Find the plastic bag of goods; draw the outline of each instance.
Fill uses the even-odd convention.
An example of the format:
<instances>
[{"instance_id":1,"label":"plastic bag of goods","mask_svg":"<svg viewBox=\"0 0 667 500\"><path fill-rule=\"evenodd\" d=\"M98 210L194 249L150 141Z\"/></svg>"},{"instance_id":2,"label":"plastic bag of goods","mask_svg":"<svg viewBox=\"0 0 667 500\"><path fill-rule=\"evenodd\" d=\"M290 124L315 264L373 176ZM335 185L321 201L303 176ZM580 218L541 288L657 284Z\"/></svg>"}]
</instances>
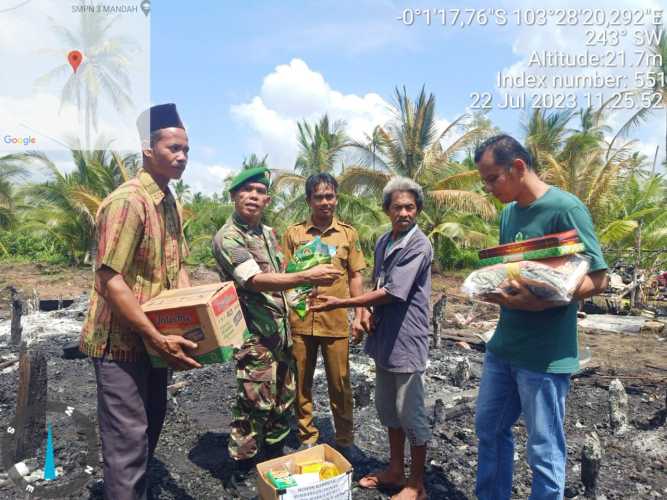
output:
<instances>
[{"instance_id":1,"label":"plastic bag of goods","mask_svg":"<svg viewBox=\"0 0 667 500\"><path fill-rule=\"evenodd\" d=\"M486 295L497 293L502 290L511 294L510 279L523 283L535 296L543 300L558 304L566 304L571 301L573 295L589 270L589 259L580 253L536 261L523 261L498 264L484 267L473 272L467 277L462 286L462 290L472 298L478 298L483 300Z\"/></svg>"},{"instance_id":2,"label":"plastic bag of goods","mask_svg":"<svg viewBox=\"0 0 667 500\"><path fill-rule=\"evenodd\" d=\"M311 241L303 245L296 250L286 269L287 273L299 272L310 269L321 264L331 264L333 257L336 253L336 246L327 244L321 241L321 237L317 236ZM308 297L311 292L313 287L309 285L303 285L290 290L286 294L287 301L289 305L302 320L308 314L309 305Z\"/></svg>"}]
</instances>

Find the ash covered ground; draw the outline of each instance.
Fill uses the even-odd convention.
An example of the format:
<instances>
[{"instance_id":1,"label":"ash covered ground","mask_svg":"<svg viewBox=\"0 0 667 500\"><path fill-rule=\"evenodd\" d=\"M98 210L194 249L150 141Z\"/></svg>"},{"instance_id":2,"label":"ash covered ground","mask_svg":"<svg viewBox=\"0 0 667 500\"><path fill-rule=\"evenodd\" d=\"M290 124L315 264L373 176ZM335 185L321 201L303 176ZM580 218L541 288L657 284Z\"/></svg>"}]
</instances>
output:
<instances>
[{"instance_id":1,"label":"ash covered ground","mask_svg":"<svg viewBox=\"0 0 667 500\"><path fill-rule=\"evenodd\" d=\"M667 433L665 404L666 370L649 373L628 355L626 368L592 364L573 379L567 410L568 463L567 498L583 498L583 487L580 481L581 451L587 433L597 432L604 449L598 493L609 499L667 498ZM150 497L156 499L213 499L252 498L255 478L251 476L241 481L232 478L232 463L227 454L227 440L235 387L232 364L209 366L199 370L175 373L170 393L168 415L155 458L150 467L151 482ZM428 409L433 419L433 438L429 452L427 487L431 499L474 499L476 448L473 399L464 397L478 386L483 356L482 348L465 349L451 341L444 341L442 346L431 351L429 368L426 373ZM96 423L95 385L93 367L87 359L67 360L62 358L63 346L78 339L84 309L76 304L68 310L32 314L24 317L24 335L31 349L44 351L48 360L48 399L65 402L86 414ZM377 418L373 403L374 367L359 347L354 347L351 356L352 377L355 395L355 423L356 443L365 458L354 463L355 479L386 464L388 459L388 437ZM612 435L608 421L608 384L619 375L629 394L629 431L621 438ZM17 364L0 371L0 429L7 427L13 419L16 402ZM514 499L528 498L530 489L530 472L525 460L525 430L520 421L516 429ZM320 362L315 381L315 412L324 442L332 443L333 435L325 377ZM55 455L65 473L79 467L81 447L75 434L68 438L55 426ZM101 470L98 466L88 484L75 498L101 499ZM0 364L16 355L8 346L9 319L0 320ZM0 472L0 499L26 498L15 489L5 470ZM392 492L367 491L354 486L354 499L387 499ZM453 324L462 319L453 315L465 309L465 304L453 305L447 315ZM470 377L461 383L461 370L469 365ZM664 349L664 342L656 336L654 346L648 349ZM488 326L493 314L487 314L479 325ZM295 449L298 443L293 433L287 443ZM474 330L475 322L467 327Z\"/></svg>"}]
</instances>

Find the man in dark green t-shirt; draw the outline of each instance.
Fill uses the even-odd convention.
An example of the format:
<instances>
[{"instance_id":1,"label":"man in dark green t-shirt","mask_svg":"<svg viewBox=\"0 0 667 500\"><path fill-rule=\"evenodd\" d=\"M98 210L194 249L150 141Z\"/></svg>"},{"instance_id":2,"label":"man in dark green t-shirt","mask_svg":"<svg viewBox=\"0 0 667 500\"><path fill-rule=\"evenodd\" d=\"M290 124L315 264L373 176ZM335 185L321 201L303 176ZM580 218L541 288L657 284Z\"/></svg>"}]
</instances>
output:
<instances>
[{"instance_id":1,"label":"man in dark green t-shirt","mask_svg":"<svg viewBox=\"0 0 667 500\"><path fill-rule=\"evenodd\" d=\"M570 305L556 306L538 298L519 282L511 281L511 292L504 291L487 299L501 306L500 319L493 338L488 344L477 404L476 430L479 440L476 494L481 499L510 499L512 490L513 448L512 426L521 414L524 418L528 435L527 458L533 474L531 499L563 499L567 453L563 424L570 374L578 369L577 326L578 301L601 292L607 285L606 266L594 229L590 214L585 205L575 196L543 182L534 170L531 155L519 142L507 135L497 135L482 143L475 152L475 160L486 190L506 204L501 214L499 243L503 244L569 230L576 229L590 261L589 273L578 288Z\"/></svg>"}]
</instances>

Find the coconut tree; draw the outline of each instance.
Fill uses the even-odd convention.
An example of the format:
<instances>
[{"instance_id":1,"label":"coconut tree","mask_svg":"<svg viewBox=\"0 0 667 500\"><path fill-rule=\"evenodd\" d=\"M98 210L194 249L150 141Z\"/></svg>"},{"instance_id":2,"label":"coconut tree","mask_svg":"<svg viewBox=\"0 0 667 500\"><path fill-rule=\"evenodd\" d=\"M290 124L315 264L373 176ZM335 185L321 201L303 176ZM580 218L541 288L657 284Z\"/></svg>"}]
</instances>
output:
<instances>
[{"instance_id":1,"label":"coconut tree","mask_svg":"<svg viewBox=\"0 0 667 500\"><path fill-rule=\"evenodd\" d=\"M275 190L292 189L302 190L306 180L310 175L324 172L334 174L338 162L344 150L350 143L344 129L346 124L342 121L331 122L327 114L324 114L318 122L312 123L301 121L297 122L299 151L293 171L274 169L276 175L273 184Z\"/></svg>"},{"instance_id":2,"label":"coconut tree","mask_svg":"<svg viewBox=\"0 0 667 500\"><path fill-rule=\"evenodd\" d=\"M460 163L458 157L466 153L490 132L490 123L479 115L462 115L446 126L442 126L436 119L435 108L435 96L422 89L414 101L407 95L406 89L396 89L396 102L393 121L376 128L366 142L356 142L351 145L357 155L358 163L344 170L340 177L341 191L360 196L368 195L378 197L381 190L391 177L397 175L411 178L423 186L427 195L419 223L429 236L439 255L450 242L455 245L480 244L485 240L474 230L472 225L458 222L468 214L491 222L496 216L496 207L482 191L478 172L473 163Z\"/></svg>"},{"instance_id":3,"label":"coconut tree","mask_svg":"<svg viewBox=\"0 0 667 500\"><path fill-rule=\"evenodd\" d=\"M661 106L665 111L665 137L664 150L667 155L667 35L662 26L656 26L655 30L657 39L650 49L655 55L654 61L656 61L655 65L652 69L651 74L653 82L653 91L660 96L660 102Z\"/></svg>"},{"instance_id":4,"label":"coconut tree","mask_svg":"<svg viewBox=\"0 0 667 500\"><path fill-rule=\"evenodd\" d=\"M95 216L104 198L122 183L130 179L138 168L139 158L137 154L122 155L101 148L94 151L71 150L71 154L74 167L73 171L63 172L48 156L40 152L25 153L23 157L47 176L47 181L28 185L25 191L26 197L33 207L26 217L26 224L34 231L59 240L67 247L71 261L77 263L94 261L96 250L96 240L94 236Z\"/></svg>"},{"instance_id":5,"label":"coconut tree","mask_svg":"<svg viewBox=\"0 0 667 500\"><path fill-rule=\"evenodd\" d=\"M173 187L175 195L178 201L182 204L186 203L189 199L191 195L191 189L189 185L185 183L181 178L174 183Z\"/></svg>"},{"instance_id":6,"label":"coconut tree","mask_svg":"<svg viewBox=\"0 0 667 500\"><path fill-rule=\"evenodd\" d=\"M609 214L603 222L603 226L600 232L600 240L603 245L618 249L633 247L638 250L637 242L640 238L644 239L644 248L647 241L659 240L662 236L667 236L664 231L667 226L667 213L664 209L667 192L664 179L661 175L654 175L644 181L634 174L622 186L618 197L610 207Z\"/></svg>"},{"instance_id":7,"label":"coconut tree","mask_svg":"<svg viewBox=\"0 0 667 500\"><path fill-rule=\"evenodd\" d=\"M20 155L5 155L0 158L0 229L6 230L12 227L16 223L18 216L18 211L21 206L21 194L16 187L15 181L25 179L27 175L27 170L23 164Z\"/></svg>"},{"instance_id":8,"label":"coconut tree","mask_svg":"<svg viewBox=\"0 0 667 500\"><path fill-rule=\"evenodd\" d=\"M610 214L600 232L600 242L607 247L608 252L618 257L625 254L630 250L634 258L635 274L636 281L639 268L646 269L651 273L657 266L664 262L664 249L667 244L667 213L664 209L667 191L663 177L659 175L654 175L643 181L633 174L623 185L616 201L610 208ZM638 297L633 289L633 303Z\"/></svg>"},{"instance_id":9,"label":"coconut tree","mask_svg":"<svg viewBox=\"0 0 667 500\"><path fill-rule=\"evenodd\" d=\"M129 74L132 56L138 45L133 40L113 34L117 23L122 21L122 16L81 15L78 29L74 30L58 24L51 18L52 30L60 41L61 46L43 51L62 58L63 62L39 78L35 83L36 88L46 86L55 81L60 81L68 74L61 92L61 110L64 103L76 105L85 130L84 147L89 150L92 146L91 132L98 130L98 111L101 97L108 98L116 112L124 113L133 107ZM82 53L83 58L77 70L73 71L65 57L74 47Z\"/></svg>"},{"instance_id":10,"label":"coconut tree","mask_svg":"<svg viewBox=\"0 0 667 500\"><path fill-rule=\"evenodd\" d=\"M358 155L358 164L345 169L341 176L341 189L350 192L360 192L364 190L377 194L392 176L404 176L419 182L435 202L466 212L475 213L484 217L493 217L495 209L486 196L479 192L479 175L476 169L461 168L456 157L489 132L482 126L469 127L470 115L462 115L443 128L435 118L435 96L422 89L414 101L408 96L405 87L401 90L397 88L395 92L396 104L393 121L376 129L373 142L363 143L356 142L351 145Z\"/></svg>"}]
</instances>

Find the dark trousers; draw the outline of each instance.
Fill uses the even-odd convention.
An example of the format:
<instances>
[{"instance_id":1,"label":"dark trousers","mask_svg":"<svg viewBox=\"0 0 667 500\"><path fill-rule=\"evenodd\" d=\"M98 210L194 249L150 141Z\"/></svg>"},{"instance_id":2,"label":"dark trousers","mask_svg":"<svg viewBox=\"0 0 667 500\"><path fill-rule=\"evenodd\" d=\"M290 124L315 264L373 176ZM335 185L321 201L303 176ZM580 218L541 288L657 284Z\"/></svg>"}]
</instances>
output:
<instances>
[{"instance_id":1,"label":"dark trousers","mask_svg":"<svg viewBox=\"0 0 667 500\"><path fill-rule=\"evenodd\" d=\"M104 496L106 500L134 500L145 499L147 494L147 466L154 453L163 424L166 410L167 369L152 368L146 356L135 362L123 362L104 359L93 359L97 382L98 416L104 463Z\"/></svg>"}]
</instances>

